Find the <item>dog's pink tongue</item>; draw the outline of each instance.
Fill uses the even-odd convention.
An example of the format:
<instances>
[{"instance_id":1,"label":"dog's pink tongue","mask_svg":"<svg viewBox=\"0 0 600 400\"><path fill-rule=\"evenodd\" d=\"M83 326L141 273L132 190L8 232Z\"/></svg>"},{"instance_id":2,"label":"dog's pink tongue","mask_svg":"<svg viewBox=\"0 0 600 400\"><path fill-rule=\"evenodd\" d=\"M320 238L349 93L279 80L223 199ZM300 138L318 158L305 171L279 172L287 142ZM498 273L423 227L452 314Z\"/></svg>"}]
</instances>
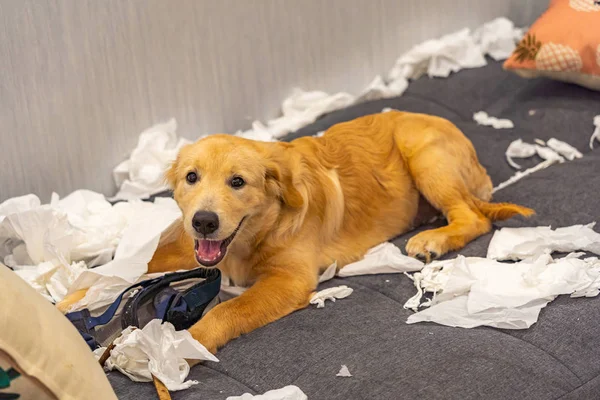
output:
<instances>
[{"instance_id":1,"label":"dog's pink tongue","mask_svg":"<svg viewBox=\"0 0 600 400\"><path fill-rule=\"evenodd\" d=\"M220 254L220 249L222 241L203 240L199 240L197 252L198 257L203 260L210 261L217 259Z\"/></svg>"}]
</instances>

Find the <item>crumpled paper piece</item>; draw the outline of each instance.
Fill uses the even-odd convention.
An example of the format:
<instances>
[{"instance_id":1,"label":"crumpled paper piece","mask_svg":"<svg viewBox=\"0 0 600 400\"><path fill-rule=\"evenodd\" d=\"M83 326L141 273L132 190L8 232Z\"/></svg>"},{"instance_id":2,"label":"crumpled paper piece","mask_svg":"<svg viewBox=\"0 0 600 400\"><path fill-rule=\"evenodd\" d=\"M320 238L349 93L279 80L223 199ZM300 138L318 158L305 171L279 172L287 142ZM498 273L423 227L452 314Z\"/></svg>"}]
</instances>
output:
<instances>
[{"instance_id":1,"label":"crumpled paper piece","mask_svg":"<svg viewBox=\"0 0 600 400\"><path fill-rule=\"evenodd\" d=\"M0 205L0 209L4 214L0 220L0 259L46 298L54 302L62 300L64 296L77 290L89 287L100 280L105 279L113 283L115 279L131 284L147 271L147 265L157 247L161 234L179 218L181 213L174 200L169 198L158 199L155 203L136 201L118 203L112 206L100 194L80 189L61 200L55 194L50 204L42 205L36 196L25 196L8 200ZM98 268L88 269L101 264Z\"/></svg>"},{"instance_id":2,"label":"crumpled paper piece","mask_svg":"<svg viewBox=\"0 0 600 400\"><path fill-rule=\"evenodd\" d=\"M556 163L564 163L566 157L569 161L583 156L577 149L565 142L552 138L546 143L536 138L536 144L524 143L521 138L511 142L507 149L505 154L507 162L515 169L521 169L520 165L513 161L513 158L529 158L536 154L544 160L535 166L523 171L518 171L507 180L499 184L493 189L492 193L507 187L536 172L546 168Z\"/></svg>"},{"instance_id":3,"label":"crumpled paper piece","mask_svg":"<svg viewBox=\"0 0 600 400\"><path fill-rule=\"evenodd\" d=\"M430 77L447 77L453 72L466 68L477 68L486 65L485 55L489 54L496 60L508 58L523 34L522 29L516 29L511 21L505 18L498 18L483 25L472 34L469 29L464 29L437 39L429 40L414 47L398 59L389 74L389 79L393 81L400 78L417 79L426 73Z\"/></svg>"},{"instance_id":4,"label":"crumpled paper piece","mask_svg":"<svg viewBox=\"0 0 600 400\"><path fill-rule=\"evenodd\" d=\"M294 385L290 385L284 387L280 389L271 390L261 395L253 395L249 393L246 393L240 396L230 396L225 400L307 400L308 398L302 391L301 389Z\"/></svg>"},{"instance_id":5,"label":"crumpled paper piece","mask_svg":"<svg viewBox=\"0 0 600 400\"><path fill-rule=\"evenodd\" d=\"M522 260L549 252L571 252L579 250L600 254L600 233L593 231L595 223L584 225L577 225L559 228L552 231L551 227L503 228L495 232L488 248L487 258L497 260Z\"/></svg>"},{"instance_id":6,"label":"crumpled paper piece","mask_svg":"<svg viewBox=\"0 0 600 400\"><path fill-rule=\"evenodd\" d=\"M568 160L572 161L577 158L581 158L583 157L582 153L577 150L576 148L565 142L554 138L550 138L546 143L547 146Z\"/></svg>"},{"instance_id":7,"label":"crumpled paper piece","mask_svg":"<svg viewBox=\"0 0 600 400\"><path fill-rule=\"evenodd\" d=\"M474 121L478 123L478 125L490 126L496 129L510 129L514 128L514 124L511 120L507 119L499 119L495 117L489 116L485 111L479 111L473 115Z\"/></svg>"},{"instance_id":8,"label":"crumpled paper piece","mask_svg":"<svg viewBox=\"0 0 600 400\"><path fill-rule=\"evenodd\" d=\"M532 259L513 264L503 263L485 258L466 258L461 256L449 263L443 263L441 270L439 265L431 264L424 268L424 273L433 277L431 287L424 281L420 282L421 290L435 293L430 307L410 316L406 322L410 324L427 321L449 326L468 328L480 326L488 326L505 329L526 329L536 322L540 311L544 307L557 296L562 294L593 295L600 287L600 265L597 258L583 260L573 257L568 257L555 260L548 254L542 254L536 259ZM443 271L443 278L435 277Z\"/></svg>"},{"instance_id":9,"label":"crumpled paper piece","mask_svg":"<svg viewBox=\"0 0 600 400\"><path fill-rule=\"evenodd\" d=\"M537 152L535 145L524 142L520 138L512 142L511 142L506 151L505 154L507 161L513 168L517 169L521 169L520 165L513 161L513 158L529 158L535 155Z\"/></svg>"},{"instance_id":10,"label":"crumpled paper piece","mask_svg":"<svg viewBox=\"0 0 600 400\"><path fill-rule=\"evenodd\" d=\"M346 365L342 365L340 371L335 375L338 377L352 377L352 375Z\"/></svg>"},{"instance_id":11,"label":"crumpled paper piece","mask_svg":"<svg viewBox=\"0 0 600 400\"><path fill-rule=\"evenodd\" d=\"M341 277L346 277L359 275L397 273L410 272L421 270L424 265L421 261L403 254L399 248L390 242L384 242L370 249L365 255L363 259L345 266L340 269L337 275Z\"/></svg>"},{"instance_id":12,"label":"crumpled paper piece","mask_svg":"<svg viewBox=\"0 0 600 400\"><path fill-rule=\"evenodd\" d=\"M320 116L326 113L347 107L355 102L355 96L342 92L331 95L321 91L304 91L298 88L294 90L291 96L284 100L282 106L282 116L278 118L270 120L264 125L258 121L253 122L253 128L247 131L237 133L236 135L256 140L262 138L256 134L261 132L264 138L272 140L283 137L287 134L295 131L313 122Z\"/></svg>"},{"instance_id":13,"label":"crumpled paper piece","mask_svg":"<svg viewBox=\"0 0 600 400\"><path fill-rule=\"evenodd\" d=\"M598 115L594 117L593 122L595 129L590 139L589 145L592 150L594 149L594 141L598 140L599 142L600 140L600 115Z\"/></svg>"},{"instance_id":14,"label":"crumpled paper piece","mask_svg":"<svg viewBox=\"0 0 600 400\"><path fill-rule=\"evenodd\" d=\"M113 170L114 179L119 191L111 200L127 200L141 198L146 198L151 195L169 189L163 176L170 163L174 161L180 149L191 142L186 139L178 138L176 133L177 127L176 120L172 118L167 122L154 125L140 134L137 146L133 150L128 160L121 163Z\"/></svg>"},{"instance_id":15,"label":"crumpled paper piece","mask_svg":"<svg viewBox=\"0 0 600 400\"><path fill-rule=\"evenodd\" d=\"M408 87L408 80L402 77L392 81L388 85L380 75L377 75L374 79L363 91L356 100L355 103L360 103L380 99L397 97L402 95Z\"/></svg>"},{"instance_id":16,"label":"crumpled paper piece","mask_svg":"<svg viewBox=\"0 0 600 400\"><path fill-rule=\"evenodd\" d=\"M199 382L191 380L185 381L191 368L185 359L197 360L220 361L212 354L186 330L176 331L172 324L167 322L163 323L158 319L154 319L141 329L130 327L126 328L118 338L114 340L115 347L111 351L105 365L106 370L117 370L136 382L149 382L153 380L152 375L159 379L171 392L186 389ZM98 350L96 354L103 352L103 350Z\"/></svg>"},{"instance_id":17,"label":"crumpled paper piece","mask_svg":"<svg viewBox=\"0 0 600 400\"><path fill-rule=\"evenodd\" d=\"M338 299L342 299L348 297L353 291L353 289L343 285L339 286L325 289L318 292L313 295L310 300L310 304L317 305L317 308L324 308L326 300L330 300L334 302Z\"/></svg>"}]
</instances>

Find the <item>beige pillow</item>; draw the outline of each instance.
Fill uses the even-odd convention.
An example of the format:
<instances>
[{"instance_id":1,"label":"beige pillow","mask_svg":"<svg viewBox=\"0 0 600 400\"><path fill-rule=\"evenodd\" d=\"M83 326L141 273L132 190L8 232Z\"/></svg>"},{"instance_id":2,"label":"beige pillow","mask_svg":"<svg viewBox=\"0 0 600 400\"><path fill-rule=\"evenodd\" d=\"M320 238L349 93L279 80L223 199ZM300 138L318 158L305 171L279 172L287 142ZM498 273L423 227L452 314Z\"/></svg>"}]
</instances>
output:
<instances>
[{"instance_id":1,"label":"beige pillow","mask_svg":"<svg viewBox=\"0 0 600 400\"><path fill-rule=\"evenodd\" d=\"M0 365L4 367L8 364L20 372L22 376L14 380L10 387L2 392L21 393L23 399L38 398L76 400L97 399L108 400L117 399L106 376L87 345L73 325L50 303L7 267L0 263Z\"/></svg>"}]
</instances>

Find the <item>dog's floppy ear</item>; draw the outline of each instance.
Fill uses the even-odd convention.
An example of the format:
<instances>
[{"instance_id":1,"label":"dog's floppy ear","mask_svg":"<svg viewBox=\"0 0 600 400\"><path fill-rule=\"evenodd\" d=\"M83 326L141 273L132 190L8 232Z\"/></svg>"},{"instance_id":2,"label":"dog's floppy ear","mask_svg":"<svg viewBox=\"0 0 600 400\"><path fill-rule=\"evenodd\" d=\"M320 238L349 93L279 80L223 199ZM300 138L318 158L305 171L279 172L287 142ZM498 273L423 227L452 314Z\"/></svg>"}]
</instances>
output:
<instances>
[{"instance_id":1,"label":"dog's floppy ear","mask_svg":"<svg viewBox=\"0 0 600 400\"><path fill-rule=\"evenodd\" d=\"M289 164L292 162L282 162L274 160L269 160L266 167L265 180L267 191L279 197L287 206L294 208L301 208L304 204L305 200L294 182L294 176L293 169Z\"/></svg>"},{"instance_id":2,"label":"dog's floppy ear","mask_svg":"<svg viewBox=\"0 0 600 400\"><path fill-rule=\"evenodd\" d=\"M175 186L177 182L178 170L178 165L179 157L177 157L169 166L164 175L166 181L168 185L171 189L175 189Z\"/></svg>"}]
</instances>

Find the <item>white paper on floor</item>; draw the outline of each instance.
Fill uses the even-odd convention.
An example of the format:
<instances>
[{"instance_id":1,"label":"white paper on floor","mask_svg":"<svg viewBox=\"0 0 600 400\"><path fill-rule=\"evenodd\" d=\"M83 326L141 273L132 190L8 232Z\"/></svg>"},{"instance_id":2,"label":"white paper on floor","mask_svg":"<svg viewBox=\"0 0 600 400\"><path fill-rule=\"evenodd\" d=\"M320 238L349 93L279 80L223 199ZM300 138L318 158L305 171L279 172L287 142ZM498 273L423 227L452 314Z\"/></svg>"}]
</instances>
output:
<instances>
[{"instance_id":1,"label":"white paper on floor","mask_svg":"<svg viewBox=\"0 0 600 400\"><path fill-rule=\"evenodd\" d=\"M593 122L595 129L590 139L589 145L592 150L594 149L594 143L596 140L600 141L600 115L598 115L594 117Z\"/></svg>"},{"instance_id":2,"label":"white paper on floor","mask_svg":"<svg viewBox=\"0 0 600 400\"><path fill-rule=\"evenodd\" d=\"M431 286L424 280L420 280L421 290L435 293L429 307L408 317L407 323L430 322L456 327L471 328L479 326L488 326L505 329L526 329L537 321L540 310L558 295L571 294L578 296L590 296L598 293L600 286L600 264L596 257L583 260L572 257L554 260L549 254L542 254L537 259L508 264L485 258L466 258L461 256L442 265L430 264L424 268L423 274L432 277Z\"/></svg>"},{"instance_id":3,"label":"white paper on floor","mask_svg":"<svg viewBox=\"0 0 600 400\"><path fill-rule=\"evenodd\" d=\"M342 277L346 277L358 275L377 274L398 273L411 272L421 270L424 264L420 261L414 258L404 255L398 247L389 242L385 242L370 249L365 255L363 259L345 266L338 271L338 276Z\"/></svg>"},{"instance_id":4,"label":"white paper on floor","mask_svg":"<svg viewBox=\"0 0 600 400\"><path fill-rule=\"evenodd\" d=\"M352 375L346 365L342 365L340 371L335 375L338 377L352 377Z\"/></svg>"},{"instance_id":5,"label":"white paper on floor","mask_svg":"<svg viewBox=\"0 0 600 400\"><path fill-rule=\"evenodd\" d=\"M416 79L425 73L430 76L445 77L464 68L474 68L486 65L485 55L488 54L497 60L508 58L523 35L523 31L514 27L513 23L505 18L498 18L485 24L472 33L466 29L417 45L397 59L396 63L385 79L377 75L358 95L342 92L331 94L321 91L306 91L297 89L281 103L281 116L266 122L254 121L249 130L239 131L235 135L261 141L274 141L311 123L324 114L366 101L400 96L405 92L409 79ZM180 147L188 141L179 138L175 135L176 123L173 119L166 124L155 125L143 133L129 160L123 162L114 170L115 180L120 189L116 197L125 199L143 198L166 189L162 176Z\"/></svg>"},{"instance_id":6,"label":"white paper on floor","mask_svg":"<svg viewBox=\"0 0 600 400\"><path fill-rule=\"evenodd\" d=\"M495 232L488 248L487 258L497 260L521 260L537 256L547 252L560 252L569 253L579 250L591 252L600 255L600 234L593 230L595 223L584 225L577 225L559 228L554 230L547 226L526 228L503 228Z\"/></svg>"},{"instance_id":7,"label":"white paper on floor","mask_svg":"<svg viewBox=\"0 0 600 400\"><path fill-rule=\"evenodd\" d=\"M40 293L51 301L58 302L66 295L78 289L86 288L103 279L113 285L117 281L131 284L147 271L147 264L156 249L162 232L182 215L173 198L159 199L154 203L138 201L122 202L111 206L102 195L90 191L79 190L60 200L55 194L50 204L42 205L36 196L25 196L9 200L0 206L0 259Z\"/></svg>"},{"instance_id":8,"label":"white paper on floor","mask_svg":"<svg viewBox=\"0 0 600 400\"><path fill-rule=\"evenodd\" d=\"M583 157L582 153L577 150L576 148L565 142L558 140L554 138L550 138L546 143L547 146L568 160L571 161L577 158L581 158Z\"/></svg>"},{"instance_id":9,"label":"white paper on floor","mask_svg":"<svg viewBox=\"0 0 600 400\"><path fill-rule=\"evenodd\" d=\"M348 297L353 291L353 289L343 285L335 287L329 288L319 291L312 296L310 300L310 304L317 305L317 308L324 308L326 300L330 300L334 302L338 299L342 299Z\"/></svg>"},{"instance_id":10,"label":"white paper on floor","mask_svg":"<svg viewBox=\"0 0 600 400\"><path fill-rule=\"evenodd\" d=\"M594 224L564 227L553 230L548 227L516 228L504 228L496 232L489 245L487 258L463 257L431 263L412 276L418 293L406 302L405 308L430 307L410 316L406 323L412 323L428 321L450 326L469 328L480 326L488 326L506 329L526 329L537 321L540 310L558 295L569 294L573 297L594 297L600 293L600 262L597 257L581 258L585 253L575 252L580 249L600 255L600 234L593 230ZM571 252L565 258L553 259L550 253L557 252ZM433 293L433 298L421 303L424 293ZM517 263L503 263L497 260L523 260Z\"/></svg>"},{"instance_id":11,"label":"white paper on floor","mask_svg":"<svg viewBox=\"0 0 600 400\"><path fill-rule=\"evenodd\" d=\"M515 169L521 169L520 165L513 161L514 158L529 158L537 154L543 161L532 167L524 171L518 171L507 180L499 184L494 188L492 193L507 187L536 172L546 168L556 163L561 163L565 162L565 158L570 161L583 156L576 148L565 142L552 138L545 143L538 139L535 140L537 144L524 143L521 138L511 142L505 153L507 162Z\"/></svg>"},{"instance_id":12,"label":"white paper on floor","mask_svg":"<svg viewBox=\"0 0 600 400\"><path fill-rule=\"evenodd\" d=\"M294 385L290 385L279 389L271 390L261 395L253 395L249 393L246 393L240 396L230 396L225 400L306 400L309 398L302 391L301 389Z\"/></svg>"},{"instance_id":13,"label":"white paper on floor","mask_svg":"<svg viewBox=\"0 0 600 400\"><path fill-rule=\"evenodd\" d=\"M191 368L185 360L206 360L216 362L220 361L195 339L191 335L187 330L176 331L172 324L154 319L141 329L126 328L114 342L115 346L111 351L105 365L106 370L118 370L135 382L151 382L154 376L158 379L171 391L176 391L186 389L199 382L191 380L185 381ZM103 354L105 347L95 351L96 355Z\"/></svg>"},{"instance_id":14,"label":"white paper on floor","mask_svg":"<svg viewBox=\"0 0 600 400\"><path fill-rule=\"evenodd\" d=\"M511 120L507 119L499 119L495 117L489 116L485 111L479 111L473 115L473 120L479 124L479 125L490 126L496 129L510 129L514 128L514 124Z\"/></svg>"},{"instance_id":15,"label":"white paper on floor","mask_svg":"<svg viewBox=\"0 0 600 400\"><path fill-rule=\"evenodd\" d=\"M118 165L113 172L116 185L120 188L118 193L110 200L126 200L138 198L144 198L167 189L164 173L168 166L176 157L180 148L191 142L176 135L177 124L174 118L167 122L154 125L140 134L137 146L133 150L129 159Z\"/></svg>"}]
</instances>

